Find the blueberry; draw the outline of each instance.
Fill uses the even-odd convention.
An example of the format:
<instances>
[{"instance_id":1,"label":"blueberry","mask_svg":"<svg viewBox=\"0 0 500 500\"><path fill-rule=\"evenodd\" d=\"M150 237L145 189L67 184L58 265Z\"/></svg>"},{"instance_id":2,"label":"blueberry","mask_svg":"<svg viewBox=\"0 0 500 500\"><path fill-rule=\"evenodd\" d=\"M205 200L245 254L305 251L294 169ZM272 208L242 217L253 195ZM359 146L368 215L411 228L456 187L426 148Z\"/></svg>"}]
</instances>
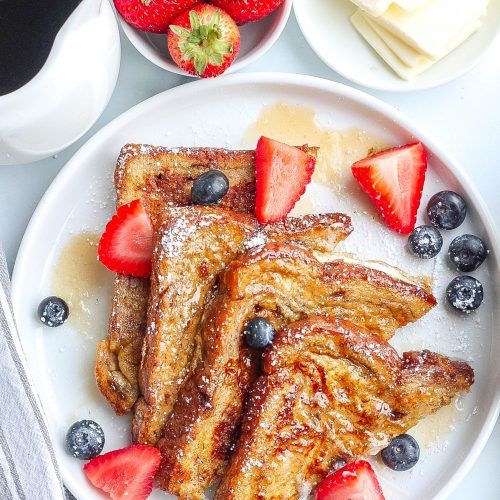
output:
<instances>
[{"instance_id":1,"label":"blueberry","mask_svg":"<svg viewBox=\"0 0 500 500\"><path fill-rule=\"evenodd\" d=\"M74 423L69 429L66 435L66 447L70 454L75 457L82 460L89 460L99 455L104 447L105 439L104 433L99 424L91 420L81 420Z\"/></svg>"},{"instance_id":2,"label":"blueberry","mask_svg":"<svg viewBox=\"0 0 500 500\"><path fill-rule=\"evenodd\" d=\"M467 208L465 201L459 194L451 191L441 191L432 196L427 205L427 213L432 225L442 229L449 230L454 229L462 224L466 216Z\"/></svg>"},{"instance_id":3,"label":"blueberry","mask_svg":"<svg viewBox=\"0 0 500 500\"><path fill-rule=\"evenodd\" d=\"M449 247L448 254L452 262L460 272L470 272L476 270L484 261L488 253L486 245L479 237L465 233L464 235L456 237L451 243Z\"/></svg>"},{"instance_id":4,"label":"blueberry","mask_svg":"<svg viewBox=\"0 0 500 500\"><path fill-rule=\"evenodd\" d=\"M194 203L200 205L206 205L215 204L219 202L223 196L227 194L229 187L229 182L226 176L221 172L217 170L210 170L199 176L193 183L191 191L191 198Z\"/></svg>"},{"instance_id":5,"label":"blueberry","mask_svg":"<svg viewBox=\"0 0 500 500\"><path fill-rule=\"evenodd\" d=\"M411 253L416 256L424 259L428 259L436 256L440 252L443 243L443 239L438 229L432 226L427 225L423 225L415 228L408 238L408 246Z\"/></svg>"},{"instance_id":6,"label":"blueberry","mask_svg":"<svg viewBox=\"0 0 500 500\"><path fill-rule=\"evenodd\" d=\"M381 451L381 458L386 465L393 470L398 471L405 471L410 469L415 466L419 459L420 449L416 440L411 436L407 434L403 434L396 437L390 442L388 446Z\"/></svg>"},{"instance_id":7,"label":"blueberry","mask_svg":"<svg viewBox=\"0 0 500 500\"><path fill-rule=\"evenodd\" d=\"M247 346L254 348L264 348L270 344L273 340L274 334L274 329L267 319L260 317L256 317L248 321L244 329L244 339Z\"/></svg>"},{"instance_id":8,"label":"blueberry","mask_svg":"<svg viewBox=\"0 0 500 500\"><path fill-rule=\"evenodd\" d=\"M55 296L50 296L41 301L38 307L38 316L41 322L50 327L56 327L61 325L65 322L69 315L69 308L66 302L62 299Z\"/></svg>"},{"instance_id":9,"label":"blueberry","mask_svg":"<svg viewBox=\"0 0 500 500\"><path fill-rule=\"evenodd\" d=\"M484 296L482 284L476 279L470 276L458 276L451 281L446 290L446 297L449 304L455 309L462 312L467 312L475 310L481 305Z\"/></svg>"}]
</instances>

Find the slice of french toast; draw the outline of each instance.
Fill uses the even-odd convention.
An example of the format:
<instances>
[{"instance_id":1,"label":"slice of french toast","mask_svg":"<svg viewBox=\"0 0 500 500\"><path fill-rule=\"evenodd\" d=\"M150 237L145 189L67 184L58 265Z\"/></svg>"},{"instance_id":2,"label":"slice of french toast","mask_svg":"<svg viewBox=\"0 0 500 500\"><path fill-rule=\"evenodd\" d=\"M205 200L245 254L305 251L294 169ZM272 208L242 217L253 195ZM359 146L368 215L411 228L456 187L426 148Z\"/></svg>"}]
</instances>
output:
<instances>
[{"instance_id":1,"label":"slice of french toast","mask_svg":"<svg viewBox=\"0 0 500 500\"><path fill-rule=\"evenodd\" d=\"M253 216L213 207L190 206L166 209L162 215L162 222L155 233L147 329L145 339L139 375L139 383L142 396L136 403L132 428L134 441L144 444L156 444L165 422L171 411L180 387L199 361L202 347L200 328L200 320L206 304L212 296L217 277L227 265L246 249L272 241L279 242L293 242L319 252L329 252L352 231L350 218L342 214L310 215L298 218L290 217L283 222L260 226Z\"/></svg>"},{"instance_id":2,"label":"slice of french toast","mask_svg":"<svg viewBox=\"0 0 500 500\"><path fill-rule=\"evenodd\" d=\"M469 365L428 351L404 353L402 357L388 343L347 321L317 317L289 325L278 332L272 345L263 355L263 374L252 388L243 419L239 440L216 494L216 500L285 499L297 500L325 477L337 459L351 460L373 454L389 443L392 438L405 432L426 416L449 404L456 395L470 389L475 374Z\"/></svg>"},{"instance_id":3,"label":"slice of french toast","mask_svg":"<svg viewBox=\"0 0 500 500\"><path fill-rule=\"evenodd\" d=\"M242 213L253 213L255 201L255 176L254 151L241 151L212 148L169 148L140 144L127 144L122 148L117 161L114 179L117 196L117 207L127 204L136 199L142 200L152 221L156 226L160 215L166 206L184 206L190 204L190 192L193 181L204 172L215 168L223 172L229 180L230 188L218 206ZM98 343L95 372L97 385L103 395L118 414L125 414L133 407L140 393L137 378L144 334L146 329L147 304L150 284L149 279L136 278L118 274L116 276L107 338ZM303 150L315 157L317 149L303 146Z\"/></svg>"},{"instance_id":4,"label":"slice of french toast","mask_svg":"<svg viewBox=\"0 0 500 500\"><path fill-rule=\"evenodd\" d=\"M309 251L294 245L272 243L260 248L249 250L232 262L220 276L218 293L205 312L202 327L202 359L180 391L172 413L168 419L159 446L163 460L157 479L160 487L183 498L202 498L203 492L223 470L240 419L245 396L256 375L259 353L243 345L242 332L248 320L256 316L266 317L275 329L308 316L319 315L349 320L383 339L389 339L398 328L419 319L435 305L436 301L426 281L400 279L376 269L339 260L322 263Z\"/></svg>"}]
</instances>

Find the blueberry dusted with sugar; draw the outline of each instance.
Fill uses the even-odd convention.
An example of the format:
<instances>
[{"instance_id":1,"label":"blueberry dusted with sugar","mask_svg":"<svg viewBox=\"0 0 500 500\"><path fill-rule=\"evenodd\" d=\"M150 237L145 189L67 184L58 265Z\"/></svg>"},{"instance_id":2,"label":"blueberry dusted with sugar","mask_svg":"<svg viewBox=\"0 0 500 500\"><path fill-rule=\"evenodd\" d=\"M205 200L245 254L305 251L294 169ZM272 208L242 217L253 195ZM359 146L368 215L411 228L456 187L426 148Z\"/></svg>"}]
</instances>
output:
<instances>
[{"instance_id":1,"label":"blueberry dusted with sugar","mask_svg":"<svg viewBox=\"0 0 500 500\"><path fill-rule=\"evenodd\" d=\"M455 238L451 243L448 250L449 258L459 271L464 272L471 272L475 270L483 263L487 256L488 252L487 248L482 239L474 235L465 234Z\"/></svg>"},{"instance_id":2,"label":"blueberry dusted with sugar","mask_svg":"<svg viewBox=\"0 0 500 500\"><path fill-rule=\"evenodd\" d=\"M218 203L227 193L229 188L229 182L226 176L219 170L211 170L200 175L193 183L191 191L191 198L194 203L200 205L209 205Z\"/></svg>"},{"instance_id":3,"label":"blueberry dusted with sugar","mask_svg":"<svg viewBox=\"0 0 500 500\"><path fill-rule=\"evenodd\" d=\"M419 459L420 449L416 440L411 436L407 434L403 434L396 437L390 442L388 446L381 451L381 458L386 465L393 470L398 471L405 471L410 469L415 466Z\"/></svg>"},{"instance_id":4,"label":"blueberry dusted with sugar","mask_svg":"<svg viewBox=\"0 0 500 500\"><path fill-rule=\"evenodd\" d=\"M66 302L60 298L53 295L42 300L38 307L38 316L41 322L50 327L57 327L63 324L69 316L69 308Z\"/></svg>"},{"instance_id":5,"label":"blueberry dusted with sugar","mask_svg":"<svg viewBox=\"0 0 500 500\"><path fill-rule=\"evenodd\" d=\"M470 276L458 276L451 281L446 290L446 297L449 304L455 309L461 312L469 312L478 308L483 301L484 295L482 284L476 279Z\"/></svg>"},{"instance_id":6,"label":"blueberry dusted with sugar","mask_svg":"<svg viewBox=\"0 0 500 500\"><path fill-rule=\"evenodd\" d=\"M409 236L408 241L408 248L412 254L420 258L427 259L435 257L441 250L443 243L443 239L438 229L432 226L427 225L423 225L415 228Z\"/></svg>"},{"instance_id":7,"label":"blueberry dusted with sugar","mask_svg":"<svg viewBox=\"0 0 500 500\"><path fill-rule=\"evenodd\" d=\"M99 424L91 420L81 420L74 423L69 429L66 435L66 448L71 455L82 460L89 460L99 455L104 447L105 439L104 433Z\"/></svg>"},{"instance_id":8,"label":"blueberry dusted with sugar","mask_svg":"<svg viewBox=\"0 0 500 500\"><path fill-rule=\"evenodd\" d=\"M427 205L427 214L432 225L441 229L449 230L454 229L461 225L465 218L467 211L467 207L464 199L458 194L452 191L441 191L432 196Z\"/></svg>"},{"instance_id":9,"label":"blueberry dusted with sugar","mask_svg":"<svg viewBox=\"0 0 500 500\"><path fill-rule=\"evenodd\" d=\"M244 329L244 339L247 346L260 349L267 347L273 340L275 331L267 319L259 316L248 321Z\"/></svg>"}]
</instances>

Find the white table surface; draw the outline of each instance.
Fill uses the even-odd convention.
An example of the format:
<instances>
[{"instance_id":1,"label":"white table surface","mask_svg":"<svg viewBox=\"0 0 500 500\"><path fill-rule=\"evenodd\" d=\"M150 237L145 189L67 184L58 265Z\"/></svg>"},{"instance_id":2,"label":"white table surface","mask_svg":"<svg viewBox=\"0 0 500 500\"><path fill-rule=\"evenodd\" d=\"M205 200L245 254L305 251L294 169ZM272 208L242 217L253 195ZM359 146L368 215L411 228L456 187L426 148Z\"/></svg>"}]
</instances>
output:
<instances>
[{"instance_id":1,"label":"white table surface","mask_svg":"<svg viewBox=\"0 0 500 500\"><path fill-rule=\"evenodd\" d=\"M462 164L476 184L488 205L491 213L500 218L500 79L500 66L497 55L500 51L500 39L482 63L462 78L438 88L409 94L399 94L374 91L368 91L404 112L426 130ZM6 251L8 263L11 270L23 234L36 205L58 172L81 145L105 124L132 106L157 93L191 80L169 73L155 66L140 55L122 35L122 64L116 90L106 110L91 130L80 140L68 149L54 157L28 165L0 167L0 239ZM284 33L272 49L261 59L248 67L243 71L279 71L312 75L348 84L348 82L324 65L307 45L292 14ZM495 430L476 464L463 482L450 498L454 500L469 500L473 498L484 500L500 499L500 423L497 423Z\"/></svg>"}]
</instances>

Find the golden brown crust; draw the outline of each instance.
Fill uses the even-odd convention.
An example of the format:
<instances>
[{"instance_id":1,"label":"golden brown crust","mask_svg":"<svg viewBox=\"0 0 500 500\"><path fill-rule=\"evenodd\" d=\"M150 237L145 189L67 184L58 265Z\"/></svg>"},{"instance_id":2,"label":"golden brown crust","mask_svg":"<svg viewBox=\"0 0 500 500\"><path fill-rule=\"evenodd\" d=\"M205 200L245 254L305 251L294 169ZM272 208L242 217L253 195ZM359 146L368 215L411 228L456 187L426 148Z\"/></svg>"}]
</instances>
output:
<instances>
[{"instance_id":1,"label":"golden brown crust","mask_svg":"<svg viewBox=\"0 0 500 500\"><path fill-rule=\"evenodd\" d=\"M156 225L165 206L184 206L190 204L190 192L193 180L205 171L216 168L224 172L230 183L230 190L218 206L238 212L253 213L255 200L254 165L254 151L235 151L217 148L172 148L158 147L145 144L127 144L121 149L117 162L114 179L117 196L117 207L139 198L143 201L150 217ZM107 338L99 344L96 362L96 377L98 386L104 396L118 414L127 413L135 403L139 394L137 379L141 351L134 348L142 345L145 328L149 281L138 278L117 276ZM318 150L304 145L302 149L312 155ZM120 306L129 303L132 308Z\"/></svg>"},{"instance_id":2,"label":"golden brown crust","mask_svg":"<svg viewBox=\"0 0 500 500\"><path fill-rule=\"evenodd\" d=\"M136 333L145 331L147 303L149 292L149 280L116 274L111 314L107 338L99 342L97 350L95 375L97 386L117 414L125 414L139 395L139 390L137 378L137 368L140 362L142 345L142 336Z\"/></svg>"},{"instance_id":3,"label":"golden brown crust","mask_svg":"<svg viewBox=\"0 0 500 500\"><path fill-rule=\"evenodd\" d=\"M468 365L428 351L407 353L401 358L388 343L349 322L318 317L289 325L278 332L272 346L264 355L264 373L252 390L243 419L240 438L216 494L216 500L244 500L252 498L281 499L298 499L303 491L312 488L328 473L337 458L349 460L371 454L387 444L395 436L405 432L421 419L447 404L460 392L469 390L473 382L473 370Z\"/></svg>"},{"instance_id":4,"label":"golden brown crust","mask_svg":"<svg viewBox=\"0 0 500 500\"><path fill-rule=\"evenodd\" d=\"M140 385L143 398L137 401L133 423L133 439L144 444L156 444L165 421L170 413L177 396L178 390L200 359L201 347L200 320L206 304L211 297L217 277L228 264L247 248L271 241L293 241L319 251L329 251L352 231L349 217L342 214L311 215L300 218L290 218L286 222L260 226L253 216L213 207L197 207L193 206L164 210L163 221L155 234L148 317L148 323L139 376Z\"/></svg>"},{"instance_id":5,"label":"golden brown crust","mask_svg":"<svg viewBox=\"0 0 500 500\"><path fill-rule=\"evenodd\" d=\"M269 244L262 248L250 250L232 262L221 276L218 294L208 308L202 325L203 345L202 360L180 392L172 414L166 423L164 435L159 444L164 459L158 478L160 486L184 498L198 498L222 468L241 414L243 401L253 378L250 368L254 366L256 354L243 345L241 333L247 320L257 315L267 317L276 328L310 315L318 314L350 320L383 338L390 338L398 328L423 316L436 302L429 288L396 279L380 271L363 266L338 261L321 263L308 251L293 245Z\"/></svg>"}]
</instances>

